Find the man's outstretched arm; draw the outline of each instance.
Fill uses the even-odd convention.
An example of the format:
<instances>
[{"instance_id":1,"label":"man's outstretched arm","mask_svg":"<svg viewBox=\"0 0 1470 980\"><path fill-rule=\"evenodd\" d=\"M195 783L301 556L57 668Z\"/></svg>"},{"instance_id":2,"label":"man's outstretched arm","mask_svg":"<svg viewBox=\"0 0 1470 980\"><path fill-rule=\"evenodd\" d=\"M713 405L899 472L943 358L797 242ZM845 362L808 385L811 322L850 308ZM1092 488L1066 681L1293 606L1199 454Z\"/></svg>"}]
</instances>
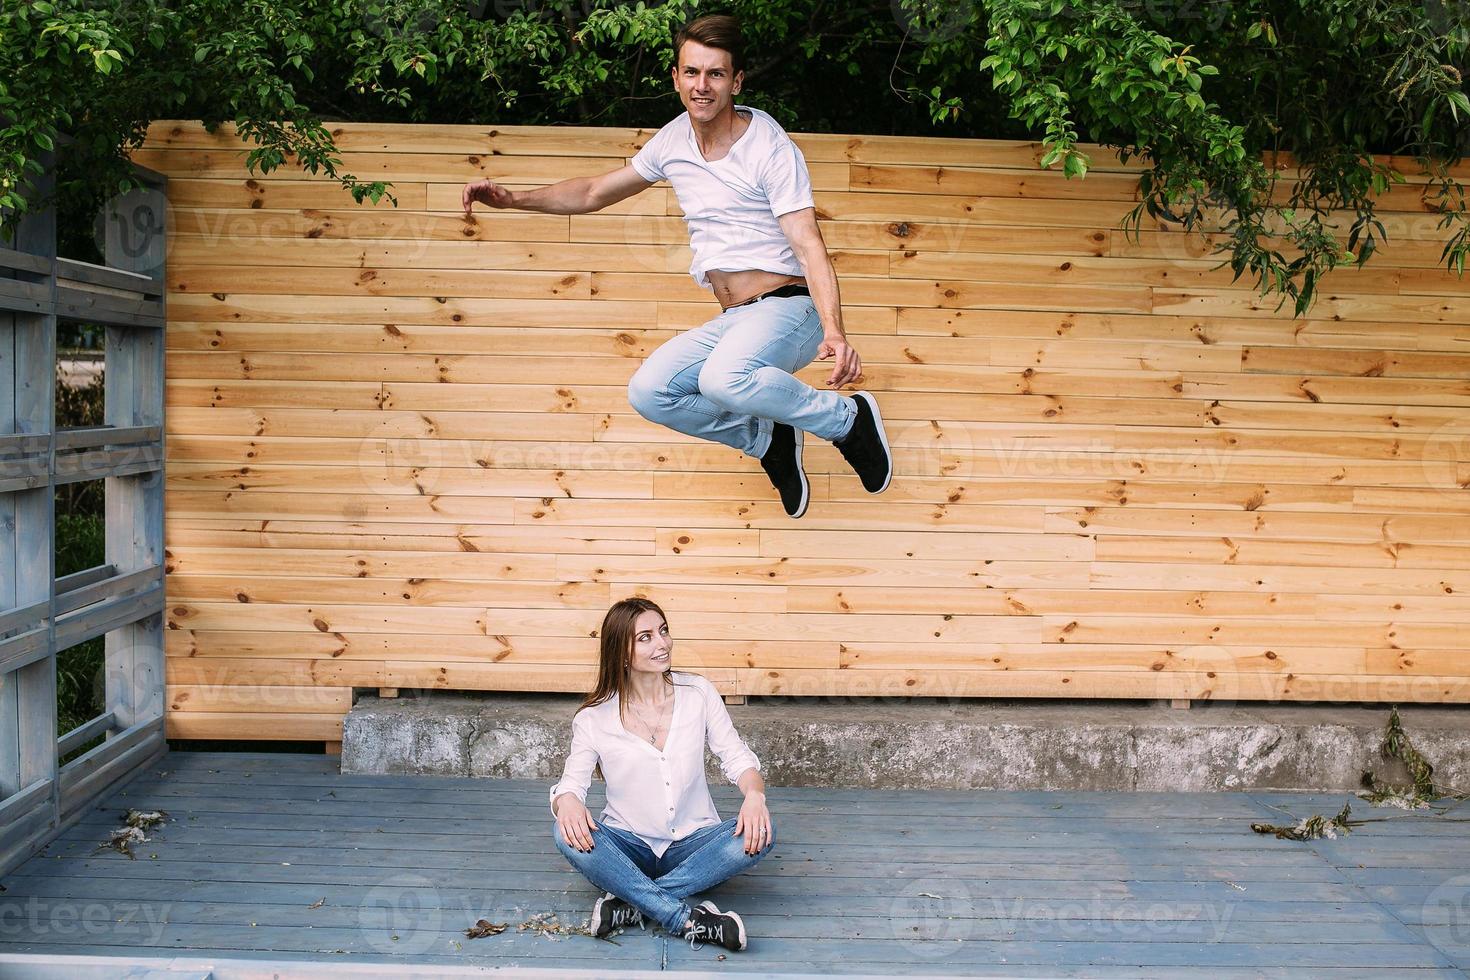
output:
<instances>
[{"instance_id":1,"label":"man's outstretched arm","mask_svg":"<svg viewBox=\"0 0 1470 980\"><path fill-rule=\"evenodd\" d=\"M818 353L818 359L835 358L833 370L826 383L837 388L857 380L862 374L861 358L848 342L842 321L840 297L836 274L816 220L814 208L808 207L780 215L777 219L803 269L804 275L824 331L823 341Z\"/></svg>"},{"instance_id":2,"label":"man's outstretched arm","mask_svg":"<svg viewBox=\"0 0 1470 980\"><path fill-rule=\"evenodd\" d=\"M572 178L532 190L512 191L489 179L466 182L462 192L462 204L466 218L470 215L473 203L477 201L490 207L500 209L509 208L555 214L578 214L594 212L653 186L630 165L597 176Z\"/></svg>"}]
</instances>

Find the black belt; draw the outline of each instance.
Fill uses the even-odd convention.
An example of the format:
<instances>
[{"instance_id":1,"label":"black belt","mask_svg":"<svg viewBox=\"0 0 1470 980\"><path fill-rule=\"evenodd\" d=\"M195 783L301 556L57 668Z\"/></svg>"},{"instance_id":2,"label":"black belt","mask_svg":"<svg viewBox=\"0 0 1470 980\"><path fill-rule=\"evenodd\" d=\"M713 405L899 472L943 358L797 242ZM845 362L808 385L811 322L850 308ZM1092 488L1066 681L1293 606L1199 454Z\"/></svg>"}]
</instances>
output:
<instances>
[{"instance_id":1,"label":"black belt","mask_svg":"<svg viewBox=\"0 0 1470 980\"><path fill-rule=\"evenodd\" d=\"M747 305L768 297L787 297L799 295L811 296L807 285L799 283L790 283L761 294L740 303L733 304L725 309L732 309L739 306Z\"/></svg>"}]
</instances>

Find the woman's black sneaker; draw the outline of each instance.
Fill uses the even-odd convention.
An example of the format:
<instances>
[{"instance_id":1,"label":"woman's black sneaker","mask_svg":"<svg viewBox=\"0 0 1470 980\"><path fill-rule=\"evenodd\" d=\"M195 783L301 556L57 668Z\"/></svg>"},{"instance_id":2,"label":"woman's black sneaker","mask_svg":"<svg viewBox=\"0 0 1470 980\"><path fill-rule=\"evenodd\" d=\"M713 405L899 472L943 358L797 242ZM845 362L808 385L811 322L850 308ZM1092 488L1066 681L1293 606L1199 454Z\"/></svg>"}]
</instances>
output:
<instances>
[{"instance_id":1,"label":"woman's black sneaker","mask_svg":"<svg viewBox=\"0 0 1470 980\"><path fill-rule=\"evenodd\" d=\"M711 902L693 908L691 916L694 925L684 933L689 938L692 949L699 949L705 942L717 944L731 951L744 950L747 946L747 938L743 921L737 913L715 911Z\"/></svg>"},{"instance_id":2,"label":"woman's black sneaker","mask_svg":"<svg viewBox=\"0 0 1470 980\"><path fill-rule=\"evenodd\" d=\"M800 518L807 509L810 494L809 483L802 465L803 433L784 423L774 422L768 451L759 459L761 464L780 496L785 511L791 518Z\"/></svg>"},{"instance_id":3,"label":"woman's black sneaker","mask_svg":"<svg viewBox=\"0 0 1470 980\"><path fill-rule=\"evenodd\" d=\"M880 493L888 487L892 477L892 459L881 415L875 398L867 391L858 391L853 397L857 410L857 416L847 436L833 443L856 472L866 490L873 494Z\"/></svg>"},{"instance_id":4,"label":"woman's black sneaker","mask_svg":"<svg viewBox=\"0 0 1470 980\"><path fill-rule=\"evenodd\" d=\"M605 937L617 929L636 925L642 928L645 924L641 911L633 905L609 892L597 900L594 905L588 927L588 931L597 938Z\"/></svg>"}]
</instances>

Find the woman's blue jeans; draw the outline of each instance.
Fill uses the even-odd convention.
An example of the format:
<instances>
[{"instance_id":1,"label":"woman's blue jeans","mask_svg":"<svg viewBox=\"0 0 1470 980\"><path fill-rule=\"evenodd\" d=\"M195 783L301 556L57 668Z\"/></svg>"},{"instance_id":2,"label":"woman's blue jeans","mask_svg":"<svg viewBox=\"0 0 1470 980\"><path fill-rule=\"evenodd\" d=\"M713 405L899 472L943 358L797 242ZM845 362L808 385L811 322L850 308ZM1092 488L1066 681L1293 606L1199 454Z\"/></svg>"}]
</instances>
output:
<instances>
[{"instance_id":1,"label":"woman's blue jeans","mask_svg":"<svg viewBox=\"0 0 1470 980\"><path fill-rule=\"evenodd\" d=\"M572 866L596 886L629 902L671 934L679 935L693 911L684 899L707 890L752 867L765 857L775 842L775 827L765 848L754 854L745 854L745 836L733 836L737 818L731 818L720 824L706 827L670 844L662 856L657 856L638 836L600 821L592 832L593 848L587 852L578 851L564 840L557 823L553 821L553 838Z\"/></svg>"},{"instance_id":2,"label":"woman's blue jeans","mask_svg":"<svg viewBox=\"0 0 1470 980\"><path fill-rule=\"evenodd\" d=\"M793 375L815 359L824 331L811 297L798 296L770 297L722 312L719 316L670 340L654 350L630 381L628 395L631 406L646 419L684 433L727 445L757 459L769 449L773 419L831 441L846 435L857 415L853 400L830 390L816 389Z\"/></svg>"}]
</instances>

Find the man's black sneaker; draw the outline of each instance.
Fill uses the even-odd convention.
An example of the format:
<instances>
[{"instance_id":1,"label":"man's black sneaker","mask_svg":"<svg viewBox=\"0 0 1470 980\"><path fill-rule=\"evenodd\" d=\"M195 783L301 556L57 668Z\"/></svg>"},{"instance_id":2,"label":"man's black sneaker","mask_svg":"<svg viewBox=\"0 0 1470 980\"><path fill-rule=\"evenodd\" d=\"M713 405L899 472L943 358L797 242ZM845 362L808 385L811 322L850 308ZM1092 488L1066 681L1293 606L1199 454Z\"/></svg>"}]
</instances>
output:
<instances>
[{"instance_id":1,"label":"man's black sneaker","mask_svg":"<svg viewBox=\"0 0 1470 980\"><path fill-rule=\"evenodd\" d=\"M705 942L717 944L731 951L744 950L747 946L747 937L743 921L736 912L719 912L711 902L705 902L691 910L693 926L684 933L689 938L692 949L699 949Z\"/></svg>"},{"instance_id":2,"label":"man's black sneaker","mask_svg":"<svg viewBox=\"0 0 1470 980\"><path fill-rule=\"evenodd\" d=\"M858 391L853 397L857 410L857 416L848 435L833 443L858 475L865 489L872 494L880 493L888 487L892 477L892 459L881 415L875 398L867 391Z\"/></svg>"},{"instance_id":3,"label":"man's black sneaker","mask_svg":"<svg viewBox=\"0 0 1470 980\"><path fill-rule=\"evenodd\" d=\"M619 928L635 926L643 927L645 923L641 911L633 905L609 892L597 900L593 908L588 928L590 933L596 937L603 938Z\"/></svg>"},{"instance_id":4,"label":"man's black sneaker","mask_svg":"<svg viewBox=\"0 0 1470 980\"><path fill-rule=\"evenodd\" d=\"M779 494L786 513L793 518L800 518L807 509L810 494L809 483L802 465L803 433L784 423L774 421L769 448L760 459L761 464Z\"/></svg>"}]
</instances>

